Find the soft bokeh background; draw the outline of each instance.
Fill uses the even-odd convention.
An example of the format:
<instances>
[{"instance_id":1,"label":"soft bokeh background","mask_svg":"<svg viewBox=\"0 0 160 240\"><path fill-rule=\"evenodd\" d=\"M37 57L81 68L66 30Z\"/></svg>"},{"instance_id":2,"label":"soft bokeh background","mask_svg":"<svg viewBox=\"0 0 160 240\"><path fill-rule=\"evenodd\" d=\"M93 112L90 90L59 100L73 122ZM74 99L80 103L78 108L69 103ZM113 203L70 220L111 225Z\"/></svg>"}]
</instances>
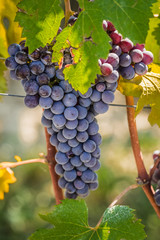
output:
<instances>
[{"instance_id":1,"label":"soft bokeh background","mask_svg":"<svg viewBox=\"0 0 160 240\"><path fill-rule=\"evenodd\" d=\"M93 226L97 223L102 214L107 207L121 191L130 185L135 183L137 174L131 147L127 123L126 109L121 107L110 107L109 111L105 114L98 117L98 120L103 140L101 147L102 153L101 157L102 167L98 172L100 185L98 190L90 193L86 200L89 210L89 223ZM0 201L0 240L26 240L30 234L40 227L45 227L46 223L38 217L38 213L43 213L53 209L55 202L54 195L47 166L40 164L32 164L18 167L14 170L17 182L10 186L10 192L5 195L5 200ZM0 103L0 161L14 161L14 155L20 155L23 160L38 157L39 152L46 152L44 130L40 122L42 109L38 108L31 110L26 108L23 102L23 98L4 97ZM160 222L145 196L142 190L139 188L131 191L122 198L119 204L125 204L136 210L137 217L141 218L148 236L147 240L159 240L160 226ZM153 163L152 156L152 152L160 147L160 130L157 126L151 127L147 121L148 110L144 110L137 118L137 124L141 146L147 171ZM12 81L8 79L9 93L24 95L24 92L20 82ZM124 97L117 91L114 103L125 103Z\"/></svg>"}]
</instances>

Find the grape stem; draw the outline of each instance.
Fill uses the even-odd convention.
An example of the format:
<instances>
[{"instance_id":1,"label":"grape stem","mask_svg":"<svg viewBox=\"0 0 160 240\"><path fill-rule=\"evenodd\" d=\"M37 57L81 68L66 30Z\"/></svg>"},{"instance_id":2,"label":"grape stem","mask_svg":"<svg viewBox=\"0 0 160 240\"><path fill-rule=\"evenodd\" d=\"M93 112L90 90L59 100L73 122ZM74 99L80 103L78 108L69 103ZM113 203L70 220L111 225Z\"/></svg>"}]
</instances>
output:
<instances>
[{"instance_id":1,"label":"grape stem","mask_svg":"<svg viewBox=\"0 0 160 240\"><path fill-rule=\"evenodd\" d=\"M56 204L60 204L62 199L63 199L63 194L62 190L58 185L59 176L56 174L55 169L56 162L55 159L56 150L55 147L50 144L50 136L47 131L47 128L45 128L45 133L47 149L47 157L46 157L48 164L51 177L54 193L55 194Z\"/></svg>"},{"instance_id":2,"label":"grape stem","mask_svg":"<svg viewBox=\"0 0 160 240\"><path fill-rule=\"evenodd\" d=\"M73 15L74 12L71 10L70 0L64 0L65 6L65 28L67 26L68 22L69 19L71 15Z\"/></svg>"},{"instance_id":3,"label":"grape stem","mask_svg":"<svg viewBox=\"0 0 160 240\"><path fill-rule=\"evenodd\" d=\"M29 160L25 160L18 162L1 162L0 165L0 169L9 168L14 168L18 166L21 166L26 164L35 163L41 163L46 164L46 159L31 159Z\"/></svg>"},{"instance_id":4,"label":"grape stem","mask_svg":"<svg viewBox=\"0 0 160 240\"><path fill-rule=\"evenodd\" d=\"M140 179L142 188L147 197L155 211L158 217L160 218L160 209L156 204L154 200L153 193L154 195L154 190L150 184L150 177L148 174L144 165L143 158L140 148L140 147L137 130L135 118L135 109L133 108L127 108L127 112L129 131L130 133L131 143L134 155L137 168L138 172L138 179ZM126 96L126 104L129 105L134 105L134 98L131 96Z\"/></svg>"}]
</instances>

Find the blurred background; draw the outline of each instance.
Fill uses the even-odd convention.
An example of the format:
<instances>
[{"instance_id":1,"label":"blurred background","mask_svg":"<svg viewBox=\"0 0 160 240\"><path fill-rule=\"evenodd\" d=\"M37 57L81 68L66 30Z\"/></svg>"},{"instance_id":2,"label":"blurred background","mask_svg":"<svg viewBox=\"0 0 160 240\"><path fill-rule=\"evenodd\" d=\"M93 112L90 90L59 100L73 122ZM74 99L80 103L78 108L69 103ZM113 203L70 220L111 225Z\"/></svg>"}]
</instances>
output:
<instances>
[{"instance_id":1,"label":"blurred background","mask_svg":"<svg viewBox=\"0 0 160 240\"><path fill-rule=\"evenodd\" d=\"M98 172L99 180L99 188L95 191L90 193L86 200L89 211L89 224L94 227L103 213L117 195L130 185L136 182L137 173L131 146L127 122L126 109L121 107L110 107L108 112L98 117L98 120L103 141L101 145L101 168ZM0 202L0 240L26 240L36 229L47 226L46 222L40 219L37 213L46 213L53 209L55 202L54 195L47 166L39 163L20 166L14 169L17 182L10 186L10 191L5 195L5 199ZM37 158L40 152L46 153L44 130L41 124L41 116L42 110L38 107L32 110L26 108L23 102L23 98L5 97L0 101L0 162L7 161L14 161L14 155L19 155L24 160L32 158ZM141 218L147 234L147 240L159 240L160 226L160 222L140 187L127 193L121 200L119 204L127 205L135 210L137 218ZM153 151L160 148L160 129L156 126L151 127L147 120L149 110L145 110L137 116L137 126L142 150L146 167L148 171L153 163L152 156ZM6 35L0 37L4 38L5 47L1 47L0 56L6 57L7 53L2 51L7 49L7 45L19 41L21 31L13 21L15 16L16 8L15 4L20 0L11 0L9 1L2 1L0 8L4 8L0 17L1 23L3 19ZM8 93L21 95L25 95L20 82L12 81L8 78L8 73L5 74L8 81ZM117 91L114 103L125 104L125 98ZM77 9L76 1L72 0L72 10Z\"/></svg>"},{"instance_id":2,"label":"blurred background","mask_svg":"<svg viewBox=\"0 0 160 240\"><path fill-rule=\"evenodd\" d=\"M137 176L137 172L131 147L127 122L126 109L121 107L110 107L109 111L105 114L98 117L98 120L103 141L101 145L101 160L102 164L101 168L98 172L100 187L95 191L90 193L86 200L89 211L89 224L94 227L105 210L118 194L122 192L125 188L134 183ZM11 185L9 193L5 194L5 199L0 202L0 240L25 240L38 228L48 226L45 222L39 218L38 213L45 213L53 209L55 202L54 195L47 166L39 163L21 166L14 169L17 182ZM42 110L38 107L32 110L26 108L23 102L23 98L8 97L4 97L0 103L0 161L14 161L14 155L19 155L24 160L38 157L39 152L46 152L44 130L40 123ZM140 187L127 193L121 200L119 204L127 205L136 210L136 216L142 219L142 222L145 226L145 230L148 236L147 240L159 240L159 236L160 222ZM152 151L160 148L160 130L157 126L151 127L147 120L148 110L144 110L137 118L137 125L141 147L144 157L145 164L148 171L153 162L152 157ZM8 81L8 92L14 94L25 95L20 82L12 81L8 78L8 73L5 74ZM125 98L117 91L114 103L125 104Z\"/></svg>"}]
</instances>

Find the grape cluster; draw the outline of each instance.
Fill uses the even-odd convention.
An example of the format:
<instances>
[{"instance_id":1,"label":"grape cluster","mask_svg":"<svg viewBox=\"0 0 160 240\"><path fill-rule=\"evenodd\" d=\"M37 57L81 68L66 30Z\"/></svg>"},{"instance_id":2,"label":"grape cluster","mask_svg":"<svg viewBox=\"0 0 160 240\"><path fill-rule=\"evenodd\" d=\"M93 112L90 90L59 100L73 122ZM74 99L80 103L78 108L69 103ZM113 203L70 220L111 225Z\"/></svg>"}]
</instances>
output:
<instances>
[{"instance_id":1,"label":"grape cluster","mask_svg":"<svg viewBox=\"0 0 160 240\"><path fill-rule=\"evenodd\" d=\"M152 180L151 178L152 183L157 185L156 190L154 196L155 201L158 206L160 206L160 163L158 163L156 168L152 176ZM159 162L160 156L160 151L158 150L156 150L153 154L153 159L155 164L158 160Z\"/></svg>"},{"instance_id":2,"label":"grape cluster","mask_svg":"<svg viewBox=\"0 0 160 240\"><path fill-rule=\"evenodd\" d=\"M97 83L90 88L88 90L84 95L79 92L74 90L71 85L67 81L60 79L59 83L53 86L51 96L53 102L52 106L48 105L43 112L42 123L47 129L48 133L51 135L50 142L57 150L55 157L57 163L55 169L56 173L61 176L58 183L61 188L65 188L66 190L65 194L67 198L85 197L89 194L89 190L95 190L98 186L97 174L95 173L100 167L100 150L99 146L101 143L101 136L98 132L99 128L95 116L108 111L108 104L114 100L114 92L117 86L117 82L111 83L103 79L102 76L97 76Z\"/></svg>"},{"instance_id":3,"label":"grape cluster","mask_svg":"<svg viewBox=\"0 0 160 240\"><path fill-rule=\"evenodd\" d=\"M136 73L138 75L143 75L147 73L148 69L148 65L153 62L153 55L150 51L146 51L144 44L136 44L136 46L134 46L132 41L131 40L127 38L123 39L122 35L117 31L113 24L109 21L104 20L103 23L103 28L107 33L110 37L112 41L110 43L112 47L107 59L100 59L99 62L100 67L103 75L108 76L111 74L114 76L118 74L118 73L124 78L128 80L134 79Z\"/></svg>"}]
</instances>

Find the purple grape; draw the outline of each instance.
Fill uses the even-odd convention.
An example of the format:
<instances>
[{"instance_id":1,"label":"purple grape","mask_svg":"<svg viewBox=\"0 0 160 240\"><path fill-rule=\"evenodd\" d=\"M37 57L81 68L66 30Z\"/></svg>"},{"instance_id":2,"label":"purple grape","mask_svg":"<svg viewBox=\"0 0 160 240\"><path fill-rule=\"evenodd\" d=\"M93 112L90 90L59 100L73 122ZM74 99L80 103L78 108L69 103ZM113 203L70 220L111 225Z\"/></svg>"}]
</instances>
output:
<instances>
[{"instance_id":1,"label":"purple grape","mask_svg":"<svg viewBox=\"0 0 160 240\"><path fill-rule=\"evenodd\" d=\"M30 66L31 72L36 75L38 75L44 72L45 69L45 65L40 61L34 61L32 62L31 62L29 66Z\"/></svg>"},{"instance_id":2,"label":"purple grape","mask_svg":"<svg viewBox=\"0 0 160 240\"><path fill-rule=\"evenodd\" d=\"M87 92L84 94L83 95L80 91L79 93L80 97L85 98L89 98L91 96L92 92L92 88L89 88Z\"/></svg>"},{"instance_id":3,"label":"purple grape","mask_svg":"<svg viewBox=\"0 0 160 240\"><path fill-rule=\"evenodd\" d=\"M25 99L24 100L25 105L30 108L34 108L38 106L39 102L39 96L37 95L31 95L33 96L29 95L26 95Z\"/></svg>"},{"instance_id":4,"label":"purple grape","mask_svg":"<svg viewBox=\"0 0 160 240\"><path fill-rule=\"evenodd\" d=\"M70 163L75 167L79 167L83 164L82 163L79 157L79 156L75 156L70 159Z\"/></svg>"},{"instance_id":5,"label":"purple grape","mask_svg":"<svg viewBox=\"0 0 160 240\"><path fill-rule=\"evenodd\" d=\"M19 44L11 44L8 48L8 52L10 56L15 56L15 54L21 50L21 48Z\"/></svg>"},{"instance_id":6,"label":"purple grape","mask_svg":"<svg viewBox=\"0 0 160 240\"><path fill-rule=\"evenodd\" d=\"M131 63L132 61L130 55L127 53L125 53L121 55L120 58L120 63L119 61L120 66L124 67L128 67Z\"/></svg>"},{"instance_id":7,"label":"purple grape","mask_svg":"<svg viewBox=\"0 0 160 240\"><path fill-rule=\"evenodd\" d=\"M88 183L92 183L94 179L94 174L92 170L88 169L87 170L83 172L81 178L83 182Z\"/></svg>"},{"instance_id":8,"label":"purple grape","mask_svg":"<svg viewBox=\"0 0 160 240\"><path fill-rule=\"evenodd\" d=\"M79 97L78 101L79 99L79 104L83 107L87 108L88 107L91 105L91 101L90 98L83 98Z\"/></svg>"},{"instance_id":9,"label":"purple grape","mask_svg":"<svg viewBox=\"0 0 160 240\"><path fill-rule=\"evenodd\" d=\"M38 93L39 87L39 85L35 82L37 81L31 80L27 81L26 82L24 85L24 89L25 91L28 95L34 95Z\"/></svg>"},{"instance_id":10,"label":"purple grape","mask_svg":"<svg viewBox=\"0 0 160 240\"><path fill-rule=\"evenodd\" d=\"M112 73L113 69L112 65L108 63L104 63L100 66L102 74L106 76L110 75Z\"/></svg>"},{"instance_id":11,"label":"purple grape","mask_svg":"<svg viewBox=\"0 0 160 240\"><path fill-rule=\"evenodd\" d=\"M83 144L83 148L85 152L91 153L95 151L96 147L96 143L94 141L89 139L90 140L88 140Z\"/></svg>"},{"instance_id":12,"label":"purple grape","mask_svg":"<svg viewBox=\"0 0 160 240\"><path fill-rule=\"evenodd\" d=\"M113 45L112 48L111 52L117 54L119 56L120 56L122 52L121 48L117 45Z\"/></svg>"},{"instance_id":13,"label":"purple grape","mask_svg":"<svg viewBox=\"0 0 160 240\"><path fill-rule=\"evenodd\" d=\"M47 51L41 54L41 60L43 63L43 64L47 65L51 65L52 63L52 53L48 51Z\"/></svg>"},{"instance_id":14,"label":"purple grape","mask_svg":"<svg viewBox=\"0 0 160 240\"><path fill-rule=\"evenodd\" d=\"M16 69L18 65L15 60L14 57L8 57L5 61L5 63L6 67L10 70L15 70Z\"/></svg>"},{"instance_id":15,"label":"purple grape","mask_svg":"<svg viewBox=\"0 0 160 240\"><path fill-rule=\"evenodd\" d=\"M113 70L113 71L109 76L105 76L104 79L107 83L113 83L117 82L118 78L119 78L119 74L117 70Z\"/></svg>"},{"instance_id":16,"label":"purple grape","mask_svg":"<svg viewBox=\"0 0 160 240\"><path fill-rule=\"evenodd\" d=\"M58 186L61 188L65 188L65 187L67 183L67 182L64 177L60 177L62 178L59 178L58 182Z\"/></svg>"},{"instance_id":17,"label":"purple grape","mask_svg":"<svg viewBox=\"0 0 160 240\"><path fill-rule=\"evenodd\" d=\"M63 153L59 151L59 153L58 151L55 155L55 159L57 163L62 164L62 165L67 163L69 159L68 158L65 153Z\"/></svg>"},{"instance_id":18,"label":"purple grape","mask_svg":"<svg viewBox=\"0 0 160 240\"><path fill-rule=\"evenodd\" d=\"M70 121L72 121L76 119L77 119L78 115L78 110L74 107L69 107L65 109L64 114L65 118Z\"/></svg>"},{"instance_id":19,"label":"purple grape","mask_svg":"<svg viewBox=\"0 0 160 240\"><path fill-rule=\"evenodd\" d=\"M74 129L71 130L71 129L64 128L62 132L64 137L67 139L71 139L75 138L76 134L77 136L77 131Z\"/></svg>"},{"instance_id":20,"label":"purple grape","mask_svg":"<svg viewBox=\"0 0 160 240\"><path fill-rule=\"evenodd\" d=\"M59 131L57 134L57 138L59 142L63 143L67 142L67 139L63 136L62 131Z\"/></svg>"},{"instance_id":21,"label":"purple grape","mask_svg":"<svg viewBox=\"0 0 160 240\"><path fill-rule=\"evenodd\" d=\"M63 165L57 164L55 166L55 171L57 174L58 175L63 175L64 171L63 167L61 166Z\"/></svg>"},{"instance_id":22,"label":"purple grape","mask_svg":"<svg viewBox=\"0 0 160 240\"><path fill-rule=\"evenodd\" d=\"M59 86L53 86L52 88L52 92L51 96L53 100L58 101L62 99L64 95L64 93L63 89Z\"/></svg>"},{"instance_id":23,"label":"purple grape","mask_svg":"<svg viewBox=\"0 0 160 240\"><path fill-rule=\"evenodd\" d=\"M66 120L63 114L56 114L58 115L54 115L52 119L53 123L57 129L60 129L64 127L66 122Z\"/></svg>"},{"instance_id":24,"label":"purple grape","mask_svg":"<svg viewBox=\"0 0 160 240\"><path fill-rule=\"evenodd\" d=\"M74 139L69 139L68 141L68 145L71 147L77 147L79 145L79 141L78 143L77 139L73 138Z\"/></svg>"},{"instance_id":25,"label":"purple grape","mask_svg":"<svg viewBox=\"0 0 160 240\"><path fill-rule=\"evenodd\" d=\"M65 186L65 187L67 191L67 193L72 194L76 191L76 189L73 184L74 183L69 182L71 183L67 183Z\"/></svg>"},{"instance_id":26,"label":"purple grape","mask_svg":"<svg viewBox=\"0 0 160 240\"><path fill-rule=\"evenodd\" d=\"M63 113L65 108L63 103L60 101L56 101L58 102L53 102L53 104L51 108L52 113L57 114L62 114Z\"/></svg>"},{"instance_id":27,"label":"purple grape","mask_svg":"<svg viewBox=\"0 0 160 240\"><path fill-rule=\"evenodd\" d=\"M142 61L143 57L143 52L141 50L137 49L133 49L130 53L130 54L132 60L132 62L137 63Z\"/></svg>"},{"instance_id":28,"label":"purple grape","mask_svg":"<svg viewBox=\"0 0 160 240\"><path fill-rule=\"evenodd\" d=\"M43 74L38 75L36 78L37 81L40 86L43 85L48 85L48 84L50 80L46 73L41 73Z\"/></svg>"},{"instance_id":29,"label":"purple grape","mask_svg":"<svg viewBox=\"0 0 160 240\"><path fill-rule=\"evenodd\" d=\"M91 159L91 154L87 152L83 152L80 156L81 161L85 163L85 162L89 162Z\"/></svg>"},{"instance_id":30,"label":"purple grape","mask_svg":"<svg viewBox=\"0 0 160 240\"><path fill-rule=\"evenodd\" d=\"M95 103L94 102L93 107L96 113L101 114L107 112L109 107L108 104L104 103L101 101Z\"/></svg>"},{"instance_id":31,"label":"purple grape","mask_svg":"<svg viewBox=\"0 0 160 240\"><path fill-rule=\"evenodd\" d=\"M61 143L61 141L58 145L58 151L60 151L64 153L65 153L69 152L71 148L65 141L65 143Z\"/></svg>"},{"instance_id":32,"label":"purple grape","mask_svg":"<svg viewBox=\"0 0 160 240\"><path fill-rule=\"evenodd\" d=\"M107 63L111 64L113 68L117 67L117 66L119 63L119 58L117 54L113 53L109 53L107 58L106 63Z\"/></svg>"},{"instance_id":33,"label":"purple grape","mask_svg":"<svg viewBox=\"0 0 160 240\"><path fill-rule=\"evenodd\" d=\"M67 93L69 94L65 94L62 101L63 101L63 104L67 107L72 107L76 105L77 103L77 97L72 93Z\"/></svg>"},{"instance_id":34,"label":"purple grape","mask_svg":"<svg viewBox=\"0 0 160 240\"><path fill-rule=\"evenodd\" d=\"M129 80L134 78L135 76L135 70L134 69L131 65L127 67L121 67L120 70L119 70L122 77Z\"/></svg>"},{"instance_id":35,"label":"purple grape","mask_svg":"<svg viewBox=\"0 0 160 240\"><path fill-rule=\"evenodd\" d=\"M65 128L72 129L76 129L76 128L78 124L78 120L76 119L72 121L67 121L65 126L67 127Z\"/></svg>"},{"instance_id":36,"label":"purple grape","mask_svg":"<svg viewBox=\"0 0 160 240\"><path fill-rule=\"evenodd\" d=\"M63 169L66 171L70 171L74 169L74 167L70 162L66 162L68 163L62 165Z\"/></svg>"},{"instance_id":37,"label":"purple grape","mask_svg":"<svg viewBox=\"0 0 160 240\"><path fill-rule=\"evenodd\" d=\"M112 101L113 103L114 97L114 93L111 91L104 91L102 94L102 101L107 104L111 103Z\"/></svg>"},{"instance_id":38,"label":"purple grape","mask_svg":"<svg viewBox=\"0 0 160 240\"><path fill-rule=\"evenodd\" d=\"M51 108L52 104L53 104L53 100L49 97L45 98L41 97L39 99L39 104L42 108L47 109Z\"/></svg>"},{"instance_id":39,"label":"purple grape","mask_svg":"<svg viewBox=\"0 0 160 240\"><path fill-rule=\"evenodd\" d=\"M53 114L50 109L45 109L43 113L43 114L45 117L46 118L49 120L52 120L53 116Z\"/></svg>"},{"instance_id":40,"label":"purple grape","mask_svg":"<svg viewBox=\"0 0 160 240\"><path fill-rule=\"evenodd\" d=\"M16 53L15 57L15 61L19 64L26 64L28 59L28 56L26 52L20 51Z\"/></svg>"},{"instance_id":41,"label":"purple grape","mask_svg":"<svg viewBox=\"0 0 160 240\"><path fill-rule=\"evenodd\" d=\"M51 127L52 125L52 121L47 119L43 116L42 115L41 121L42 125L46 127Z\"/></svg>"},{"instance_id":42,"label":"purple grape","mask_svg":"<svg viewBox=\"0 0 160 240\"><path fill-rule=\"evenodd\" d=\"M81 143L77 146L72 148L73 155L74 154L77 156L81 155L82 151L83 153L83 148Z\"/></svg>"},{"instance_id":43,"label":"purple grape","mask_svg":"<svg viewBox=\"0 0 160 240\"><path fill-rule=\"evenodd\" d=\"M76 170L72 169L74 170L69 171L65 171L64 173L64 177L67 182L73 182L76 178L77 177Z\"/></svg>"},{"instance_id":44,"label":"purple grape","mask_svg":"<svg viewBox=\"0 0 160 240\"><path fill-rule=\"evenodd\" d=\"M148 69L147 65L146 65L142 62L138 63L135 64L135 68L134 68L136 73L139 75L143 75L147 73Z\"/></svg>"},{"instance_id":45,"label":"purple grape","mask_svg":"<svg viewBox=\"0 0 160 240\"><path fill-rule=\"evenodd\" d=\"M44 98L46 98L50 96L52 91L50 87L51 86L45 85L44 85L40 87L39 90L39 95Z\"/></svg>"},{"instance_id":46,"label":"purple grape","mask_svg":"<svg viewBox=\"0 0 160 240\"><path fill-rule=\"evenodd\" d=\"M106 87L105 83L101 82L97 84L96 85L96 90L99 92L103 92L106 88Z\"/></svg>"},{"instance_id":47,"label":"purple grape","mask_svg":"<svg viewBox=\"0 0 160 240\"><path fill-rule=\"evenodd\" d=\"M89 189L93 191L97 189L99 185L98 182L99 181L95 181L97 182L89 183Z\"/></svg>"},{"instance_id":48,"label":"purple grape","mask_svg":"<svg viewBox=\"0 0 160 240\"><path fill-rule=\"evenodd\" d=\"M96 90L97 89L94 89L91 96L90 97L90 98L92 102L96 102L100 101L101 97L101 92Z\"/></svg>"},{"instance_id":49,"label":"purple grape","mask_svg":"<svg viewBox=\"0 0 160 240\"><path fill-rule=\"evenodd\" d=\"M61 82L60 80L59 86L61 86L61 87L64 91L66 93L72 92L73 88L72 90L72 86L67 82L69 81L62 80Z\"/></svg>"},{"instance_id":50,"label":"purple grape","mask_svg":"<svg viewBox=\"0 0 160 240\"><path fill-rule=\"evenodd\" d=\"M55 75L56 69L55 71L55 66L53 65L47 65L49 66L45 66L45 72L49 78L53 78Z\"/></svg>"},{"instance_id":51,"label":"purple grape","mask_svg":"<svg viewBox=\"0 0 160 240\"><path fill-rule=\"evenodd\" d=\"M76 108L78 112L78 119L84 119L87 115L87 109L86 108L79 105L77 105ZM76 116L75 120L77 118Z\"/></svg>"},{"instance_id":52,"label":"purple grape","mask_svg":"<svg viewBox=\"0 0 160 240\"><path fill-rule=\"evenodd\" d=\"M85 183L80 179L77 178L74 182L74 185L76 189L83 189L85 187Z\"/></svg>"},{"instance_id":53,"label":"purple grape","mask_svg":"<svg viewBox=\"0 0 160 240\"><path fill-rule=\"evenodd\" d=\"M88 133L85 131L83 132L78 132L76 136L76 138L79 142L83 143L86 142L89 137Z\"/></svg>"},{"instance_id":54,"label":"purple grape","mask_svg":"<svg viewBox=\"0 0 160 240\"><path fill-rule=\"evenodd\" d=\"M53 136L50 137L50 141L51 145L55 146L57 148L59 142L58 142L57 138L57 134L55 133L51 135Z\"/></svg>"},{"instance_id":55,"label":"purple grape","mask_svg":"<svg viewBox=\"0 0 160 240\"><path fill-rule=\"evenodd\" d=\"M29 67L25 64L23 65L18 65L18 66L15 71L17 77L21 79L25 79L25 78L30 76L30 71Z\"/></svg>"}]
</instances>

